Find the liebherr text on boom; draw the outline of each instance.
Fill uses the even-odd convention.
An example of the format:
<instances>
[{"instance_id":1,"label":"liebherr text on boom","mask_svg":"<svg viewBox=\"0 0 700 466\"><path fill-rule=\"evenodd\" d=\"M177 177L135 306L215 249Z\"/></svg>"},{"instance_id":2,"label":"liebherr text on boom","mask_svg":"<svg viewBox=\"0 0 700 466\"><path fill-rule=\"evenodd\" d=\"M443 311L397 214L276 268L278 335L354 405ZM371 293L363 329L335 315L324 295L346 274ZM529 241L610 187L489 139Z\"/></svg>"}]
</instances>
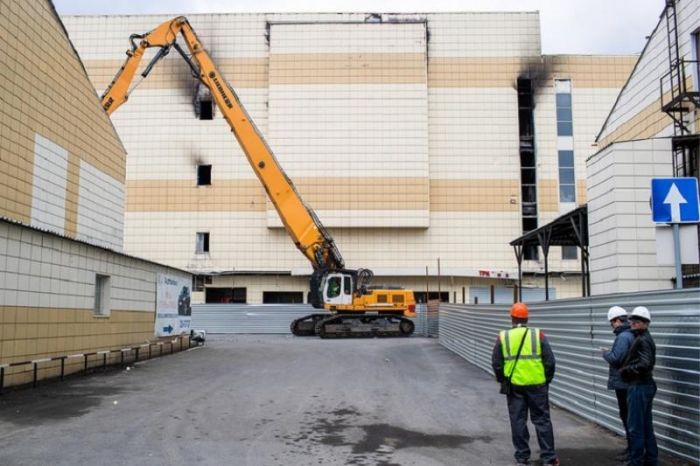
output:
<instances>
[{"instance_id":1,"label":"liebherr text on boom","mask_svg":"<svg viewBox=\"0 0 700 466\"><path fill-rule=\"evenodd\" d=\"M237 139L253 170L264 187L285 228L297 247L312 264L313 272L310 281L310 303L316 308L324 308L332 313L312 314L291 323L291 330L296 336L319 334L323 337L381 336L407 336L413 333L414 323L406 317L415 317L415 299L412 290L368 286L373 273L369 269L346 270L343 259L331 236L311 209L305 204L231 87L219 72L185 17L177 17L144 34L135 34L130 37L131 47L127 52L127 59L102 96L102 105L109 115L127 101L131 84L147 48L158 48L156 54L140 75L145 79L155 64L174 48L184 59L191 69L193 76L209 89L214 100ZM177 43L179 36L185 42L187 52Z\"/></svg>"}]
</instances>

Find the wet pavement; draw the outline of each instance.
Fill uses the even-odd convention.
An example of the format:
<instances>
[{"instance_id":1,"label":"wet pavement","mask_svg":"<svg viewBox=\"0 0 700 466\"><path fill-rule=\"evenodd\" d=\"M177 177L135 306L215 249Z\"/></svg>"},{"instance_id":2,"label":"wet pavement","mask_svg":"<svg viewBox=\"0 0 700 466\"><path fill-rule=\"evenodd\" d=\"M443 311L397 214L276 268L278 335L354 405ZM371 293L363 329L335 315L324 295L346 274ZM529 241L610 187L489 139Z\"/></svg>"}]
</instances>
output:
<instances>
[{"instance_id":1,"label":"wet pavement","mask_svg":"<svg viewBox=\"0 0 700 466\"><path fill-rule=\"evenodd\" d=\"M355 466L509 465L514 464L505 401L492 377L440 346L436 340L420 338L327 341L314 338L245 335L211 337L206 346L111 371L69 378L66 382L42 382L38 388L7 391L0 398L0 465L192 465L351 465ZM557 449L563 465L617 466L614 455L624 447L620 437L555 407L552 411ZM691 464L665 457L663 465L678 466ZM533 459L537 457L536 439L531 425Z\"/></svg>"}]
</instances>

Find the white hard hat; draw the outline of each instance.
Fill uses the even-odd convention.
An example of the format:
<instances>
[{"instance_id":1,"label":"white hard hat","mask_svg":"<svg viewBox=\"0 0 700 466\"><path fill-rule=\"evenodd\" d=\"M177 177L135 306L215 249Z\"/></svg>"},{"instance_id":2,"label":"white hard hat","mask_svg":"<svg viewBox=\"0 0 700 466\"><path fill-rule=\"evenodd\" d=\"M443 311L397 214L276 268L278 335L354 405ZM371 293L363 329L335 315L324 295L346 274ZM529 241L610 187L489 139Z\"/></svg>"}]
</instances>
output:
<instances>
[{"instance_id":1,"label":"white hard hat","mask_svg":"<svg viewBox=\"0 0 700 466\"><path fill-rule=\"evenodd\" d=\"M619 306L614 306L609 309L607 316L609 322L610 321L611 321L622 316L627 316L627 311L623 308Z\"/></svg>"},{"instance_id":2,"label":"white hard hat","mask_svg":"<svg viewBox=\"0 0 700 466\"><path fill-rule=\"evenodd\" d=\"M650 313L648 309L646 307L642 306L638 306L633 309L630 315L630 317L637 317L645 320L649 322L651 321Z\"/></svg>"}]
</instances>

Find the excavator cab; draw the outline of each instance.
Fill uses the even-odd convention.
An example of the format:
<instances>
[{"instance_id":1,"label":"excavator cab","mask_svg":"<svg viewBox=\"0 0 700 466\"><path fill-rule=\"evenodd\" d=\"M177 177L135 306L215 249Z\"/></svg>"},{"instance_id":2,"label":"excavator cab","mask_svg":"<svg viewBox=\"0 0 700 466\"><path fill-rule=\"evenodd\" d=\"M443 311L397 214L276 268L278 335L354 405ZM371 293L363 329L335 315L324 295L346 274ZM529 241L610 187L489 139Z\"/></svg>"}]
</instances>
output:
<instances>
[{"instance_id":1,"label":"excavator cab","mask_svg":"<svg viewBox=\"0 0 700 466\"><path fill-rule=\"evenodd\" d=\"M322 284L324 303L331 306L346 305L351 305L353 298L353 278L350 274L336 273L331 273L325 276Z\"/></svg>"}]
</instances>

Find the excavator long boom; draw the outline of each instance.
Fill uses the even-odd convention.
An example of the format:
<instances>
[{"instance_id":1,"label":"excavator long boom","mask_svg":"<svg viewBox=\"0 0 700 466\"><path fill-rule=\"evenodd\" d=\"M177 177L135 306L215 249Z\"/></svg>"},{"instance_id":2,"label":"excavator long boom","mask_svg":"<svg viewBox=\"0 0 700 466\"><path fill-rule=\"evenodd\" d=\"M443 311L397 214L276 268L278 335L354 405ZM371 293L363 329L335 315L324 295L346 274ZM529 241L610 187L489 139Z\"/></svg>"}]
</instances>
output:
<instances>
[{"instance_id":1,"label":"excavator long boom","mask_svg":"<svg viewBox=\"0 0 700 466\"><path fill-rule=\"evenodd\" d=\"M312 264L314 271L310 279L311 297L309 301L315 308L323 308L335 314L311 314L293 321L289 327L296 336L319 335L324 338L390 336L409 336L416 327L409 318L415 316L415 298L412 291L398 288L369 289L372 273L369 269L345 270L343 260L332 238L312 210L305 204L284 172L262 135L248 115L235 92L219 72L185 17L175 17L146 34L130 36L132 47L127 53L127 59L102 97L103 108L110 115L127 100L130 92L137 84L131 85L147 48L159 48L140 76L147 77L154 65L174 48L187 62L194 77L209 89L213 100L217 105L238 141L254 171L264 187L287 231L297 247ZM184 50L178 43L180 36L188 49Z\"/></svg>"},{"instance_id":2,"label":"excavator long boom","mask_svg":"<svg viewBox=\"0 0 700 466\"><path fill-rule=\"evenodd\" d=\"M238 97L220 73L185 17L177 17L163 23L145 35L131 35L132 48L127 53L127 59L102 96L102 106L109 115L127 101L133 81L146 50L150 48L158 48L157 53L142 73L142 79L148 75L155 64L174 48L178 51L189 65L194 76L209 89L214 100L237 139L255 173L265 188L285 227L297 247L311 263L316 273L324 273L344 269L344 262L332 238L312 210L303 201L292 183L283 170L258 129L240 102ZM181 36L190 54L182 49L177 42ZM136 45L136 38L141 41Z\"/></svg>"}]
</instances>

